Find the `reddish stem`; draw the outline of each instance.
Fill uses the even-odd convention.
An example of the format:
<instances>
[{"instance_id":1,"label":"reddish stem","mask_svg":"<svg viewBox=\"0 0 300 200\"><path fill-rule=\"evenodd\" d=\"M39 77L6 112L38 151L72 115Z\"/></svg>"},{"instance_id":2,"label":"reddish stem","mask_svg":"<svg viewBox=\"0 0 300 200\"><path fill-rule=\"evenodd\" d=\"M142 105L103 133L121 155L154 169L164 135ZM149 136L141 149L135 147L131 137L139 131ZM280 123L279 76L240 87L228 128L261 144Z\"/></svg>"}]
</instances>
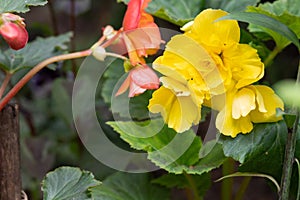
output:
<instances>
[{"instance_id":1,"label":"reddish stem","mask_svg":"<svg viewBox=\"0 0 300 200\"><path fill-rule=\"evenodd\" d=\"M89 56L92 52L92 50L88 49L89 50L62 55L52 57L45 60L40 63L33 68L16 84L6 95L1 101L0 104L0 112L6 104L10 101L25 84L37 73L42 69L48 65L59 61L72 59L84 57Z\"/></svg>"},{"instance_id":2,"label":"reddish stem","mask_svg":"<svg viewBox=\"0 0 300 200\"><path fill-rule=\"evenodd\" d=\"M0 99L1 99L3 94L4 94L6 88L12 76L13 75L7 72L4 80L0 88Z\"/></svg>"}]
</instances>

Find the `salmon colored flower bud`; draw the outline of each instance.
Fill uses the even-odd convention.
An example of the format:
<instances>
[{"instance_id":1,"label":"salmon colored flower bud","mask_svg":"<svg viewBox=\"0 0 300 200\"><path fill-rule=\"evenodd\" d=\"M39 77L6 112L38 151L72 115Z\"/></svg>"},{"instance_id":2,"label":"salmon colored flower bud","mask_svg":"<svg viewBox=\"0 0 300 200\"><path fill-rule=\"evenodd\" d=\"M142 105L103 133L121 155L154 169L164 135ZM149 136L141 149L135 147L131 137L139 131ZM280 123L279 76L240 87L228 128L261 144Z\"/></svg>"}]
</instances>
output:
<instances>
[{"instance_id":1,"label":"salmon colored flower bud","mask_svg":"<svg viewBox=\"0 0 300 200\"><path fill-rule=\"evenodd\" d=\"M16 15L9 13L5 13L0 15L0 33L4 39L12 49L17 50L21 49L22 48L27 44L28 40L28 34L25 28L25 23L23 22L23 18L22 18L17 15Z\"/></svg>"},{"instance_id":2,"label":"salmon colored flower bud","mask_svg":"<svg viewBox=\"0 0 300 200\"><path fill-rule=\"evenodd\" d=\"M143 93L144 92L148 89L157 89L159 86L159 80L157 76L151 68L146 65L141 65L143 66L138 66L129 71L129 72L128 76L120 87L116 94L116 96L117 96L123 93L129 88L129 97L133 97Z\"/></svg>"}]
</instances>

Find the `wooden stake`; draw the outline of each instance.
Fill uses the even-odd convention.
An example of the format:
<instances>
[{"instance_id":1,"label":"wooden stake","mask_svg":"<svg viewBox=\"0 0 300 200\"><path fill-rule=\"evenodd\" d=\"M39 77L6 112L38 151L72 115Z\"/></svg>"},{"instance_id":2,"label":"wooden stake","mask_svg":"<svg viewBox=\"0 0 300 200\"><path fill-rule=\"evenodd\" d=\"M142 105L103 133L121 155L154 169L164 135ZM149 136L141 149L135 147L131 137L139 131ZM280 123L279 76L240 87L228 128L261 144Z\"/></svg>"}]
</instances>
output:
<instances>
[{"instance_id":1,"label":"wooden stake","mask_svg":"<svg viewBox=\"0 0 300 200\"><path fill-rule=\"evenodd\" d=\"M19 110L17 105L14 106L8 105L0 112L0 200L21 200L21 186L20 163L20 153L19 130L19 121L18 114Z\"/></svg>"}]
</instances>

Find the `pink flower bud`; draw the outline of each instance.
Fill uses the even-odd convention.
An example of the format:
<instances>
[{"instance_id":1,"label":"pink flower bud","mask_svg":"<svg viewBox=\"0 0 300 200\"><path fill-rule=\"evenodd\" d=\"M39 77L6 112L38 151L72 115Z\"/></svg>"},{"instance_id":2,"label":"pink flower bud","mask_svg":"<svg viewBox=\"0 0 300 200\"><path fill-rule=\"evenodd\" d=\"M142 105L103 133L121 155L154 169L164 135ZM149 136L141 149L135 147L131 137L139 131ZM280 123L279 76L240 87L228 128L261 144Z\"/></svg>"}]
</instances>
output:
<instances>
[{"instance_id":1,"label":"pink flower bud","mask_svg":"<svg viewBox=\"0 0 300 200\"><path fill-rule=\"evenodd\" d=\"M148 89L157 89L159 86L159 80L157 76L153 70L149 67L146 65L142 65L144 66L138 66L129 71L129 72L128 76L120 87L116 94L116 96L117 96L123 93L129 88L129 97L133 97L143 93L144 92Z\"/></svg>"},{"instance_id":2,"label":"pink flower bud","mask_svg":"<svg viewBox=\"0 0 300 200\"><path fill-rule=\"evenodd\" d=\"M25 25L22 18L16 15L9 13L5 13L1 15L2 19L2 23L0 26L0 33L4 39L12 49L17 50L21 49L22 48L27 44L28 40L28 34L25 28Z\"/></svg>"}]
</instances>

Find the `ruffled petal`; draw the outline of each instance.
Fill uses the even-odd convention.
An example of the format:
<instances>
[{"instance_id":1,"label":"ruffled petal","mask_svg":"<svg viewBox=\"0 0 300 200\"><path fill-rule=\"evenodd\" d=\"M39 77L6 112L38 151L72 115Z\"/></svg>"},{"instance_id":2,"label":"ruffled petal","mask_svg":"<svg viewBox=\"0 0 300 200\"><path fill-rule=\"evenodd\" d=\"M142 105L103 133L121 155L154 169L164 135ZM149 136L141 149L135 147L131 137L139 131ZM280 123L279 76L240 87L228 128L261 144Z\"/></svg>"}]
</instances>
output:
<instances>
[{"instance_id":1,"label":"ruffled petal","mask_svg":"<svg viewBox=\"0 0 300 200\"><path fill-rule=\"evenodd\" d=\"M218 113L216 120L216 128L224 135L233 137L233 138L237 136L237 134L241 133L246 134L244 133L249 133L253 128L253 124L252 124L249 116L243 117L238 118L240 119L234 119L232 118L232 114L230 106L226 106L225 108Z\"/></svg>"},{"instance_id":2,"label":"ruffled petal","mask_svg":"<svg viewBox=\"0 0 300 200\"><path fill-rule=\"evenodd\" d=\"M251 119L251 121L255 123L274 122L281 120L283 118L280 116L276 116L276 109L279 108L283 110L284 108L284 104L282 100L277 96L271 88L266 86L260 85L256 85L252 86L248 86L254 89L260 98L263 97L259 101L257 100L258 109L256 109L250 113ZM265 112L261 112L261 110L266 110Z\"/></svg>"},{"instance_id":3,"label":"ruffled petal","mask_svg":"<svg viewBox=\"0 0 300 200\"><path fill-rule=\"evenodd\" d=\"M248 115L250 112L256 108L255 99L255 94L251 89L245 88L243 88L237 92L234 96L232 104L232 117L235 119L239 119L240 117L244 117Z\"/></svg>"},{"instance_id":4,"label":"ruffled petal","mask_svg":"<svg viewBox=\"0 0 300 200\"><path fill-rule=\"evenodd\" d=\"M231 47L224 50L222 54L223 61L226 68L230 68L232 73L232 78L237 82L236 87L237 88L241 88L257 81L263 77L264 73L264 66L259 57L257 53L257 50L248 45L244 44L235 44L237 45L232 45Z\"/></svg>"}]
</instances>

